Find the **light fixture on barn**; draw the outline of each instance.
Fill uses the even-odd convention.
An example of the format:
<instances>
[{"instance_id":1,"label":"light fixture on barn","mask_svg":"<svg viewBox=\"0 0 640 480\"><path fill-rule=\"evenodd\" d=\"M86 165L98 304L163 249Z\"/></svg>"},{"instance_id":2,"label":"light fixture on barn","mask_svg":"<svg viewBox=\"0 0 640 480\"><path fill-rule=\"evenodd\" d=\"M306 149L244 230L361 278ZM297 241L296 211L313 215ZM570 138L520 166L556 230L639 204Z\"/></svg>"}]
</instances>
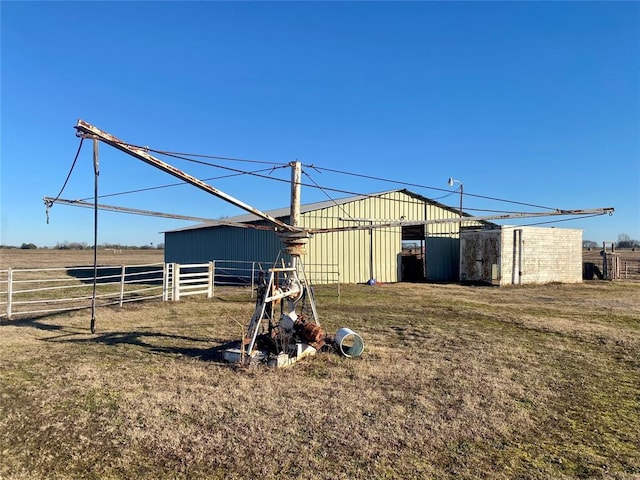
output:
<instances>
[{"instance_id":1,"label":"light fixture on barn","mask_svg":"<svg viewBox=\"0 0 640 480\"><path fill-rule=\"evenodd\" d=\"M461 181L457 180L452 177L449 177L448 182L449 187L453 187L455 183L459 183L460 185L460 200L459 213L462 218L463 212L463 184Z\"/></svg>"}]
</instances>

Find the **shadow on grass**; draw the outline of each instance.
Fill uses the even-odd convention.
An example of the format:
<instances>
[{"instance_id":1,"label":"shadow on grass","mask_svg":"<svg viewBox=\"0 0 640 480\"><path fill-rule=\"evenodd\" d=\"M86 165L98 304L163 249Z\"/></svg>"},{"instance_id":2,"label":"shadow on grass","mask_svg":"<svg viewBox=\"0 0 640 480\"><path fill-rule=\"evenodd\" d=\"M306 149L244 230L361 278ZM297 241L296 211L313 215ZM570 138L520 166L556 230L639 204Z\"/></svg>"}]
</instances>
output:
<instances>
[{"instance_id":1,"label":"shadow on grass","mask_svg":"<svg viewBox=\"0 0 640 480\"><path fill-rule=\"evenodd\" d=\"M67 338L63 340L56 338L44 339L48 341L76 344L99 344L111 346L129 345L143 348L153 353L174 356L181 356L222 363L224 351L236 344L238 341L227 341L220 339L210 339L206 338L144 331L133 331L131 332L108 332L101 334L95 334L88 338ZM154 342L162 343L168 341L173 342L198 343L215 346L190 347L175 345L159 345Z\"/></svg>"},{"instance_id":2,"label":"shadow on grass","mask_svg":"<svg viewBox=\"0 0 640 480\"><path fill-rule=\"evenodd\" d=\"M48 318L52 318L59 314L52 313L50 314L44 314L36 316L9 320L5 318L0 319L0 326L9 326L35 328L39 330L52 331L68 329L68 326L58 325L45 323L41 323Z\"/></svg>"},{"instance_id":3,"label":"shadow on grass","mask_svg":"<svg viewBox=\"0 0 640 480\"><path fill-rule=\"evenodd\" d=\"M45 322L48 317L54 317L55 314L14 320L2 320L2 325L32 328L48 332L59 332L60 334L42 338L43 342L83 345L99 344L109 346L116 346L125 345L139 347L147 350L152 353L174 356L180 356L221 363L226 363L223 358L224 351L237 345L238 340L233 340L181 335L139 330L135 331L113 331L102 333L91 334L88 329L84 329ZM164 343L175 343L189 344L196 343L207 345L201 347L170 345L160 345Z\"/></svg>"},{"instance_id":4,"label":"shadow on grass","mask_svg":"<svg viewBox=\"0 0 640 480\"><path fill-rule=\"evenodd\" d=\"M152 266L126 266L126 277L128 281L134 280L137 282L152 285L162 285L163 281L162 268L156 265ZM119 283L122 275L122 267L118 266L110 267L99 266L96 278L96 283L101 284L106 284ZM94 271L85 267L67 267L66 273L70 276L75 278L83 283L92 284L93 282Z\"/></svg>"}]
</instances>

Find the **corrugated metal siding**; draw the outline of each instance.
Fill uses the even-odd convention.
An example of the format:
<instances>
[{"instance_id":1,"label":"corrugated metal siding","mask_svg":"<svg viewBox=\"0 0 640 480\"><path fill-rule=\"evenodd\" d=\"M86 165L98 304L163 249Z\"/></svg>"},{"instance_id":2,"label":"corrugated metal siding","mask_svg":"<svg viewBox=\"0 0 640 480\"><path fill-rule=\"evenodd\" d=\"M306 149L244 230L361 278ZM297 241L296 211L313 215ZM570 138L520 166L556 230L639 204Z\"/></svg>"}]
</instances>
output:
<instances>
[{"instance_id":1,"label":"corrugated metal siding","mask_svg":"<svg viewBox=\"0 0 640 480\"><path fill-rule=\"evenodd\" d=\"M380 282L397 282L400 277L402 238L402 227L378 229L335 233L317 234L310 239L307 249L308 253L302 260L306 265L319 265L336 264L340 274L340 281L344 283L355 283L366 282L370 277L370 248L373 240L373 276ZM229 227L208 227L199 229L170 232L165 233L165 260L169 262L194 263L223 259L244 260L260 260L275 259L282 246L281 241L273 232ZM373 219L419 221L427 219L456 218L457 213L437 205L428 204L424 197L414 196L405 191L392 191L377 196L367 197L339 205L333 205L301 214L300 226L307 228L319 228L338 227L359 224L353 221L341 221L340 218L369 218ZM427 235L444 236L457 236L458 224L428 225Z\"/></svg>"},{"instance_id":2,"label":"corrugated metal siding","mask_svg":"<svg viewBox=\"0 0 640 480\"><path fill-rule=\"evenodd\" d=\"M432 281L457 281L459 277L460 247L460 242L458 238L452 238L443 236L439 237L432 236L427 238L426 246L427 280Z\"/></svg>"},{"instance_id":3,"label":"corrugated metal siding","mask_svg":"<svg viewBox=\"0 0 640 480\"><path fill-rule=\"evenodd\" d=\"M221 259L230 260L262 261L270 259L274 260L281 248L281 241L270 231L229 227L218 227L165 233L165 262L198 263Z\"/></svg>"},{"instance_id":4,"label":"corrugated metal siding","mask_svg":"<svg viewBox=\"0 0 640 480\"><path fill-rule=\"evenodd\" d=\"M373 277L380 282L396 282L398 278L398 257L401 252L401 227L381 229L373 229L372 233L366 230L314 235L309 244L309 256L303 260L312 263L334 263L338 265L341 282L348 283L366 282L371 276L371 248L373 248ZM357 218L400 219L404 213L407 201L415 201L410 197L397 191L378 197L369 198L338 206L334 206L311 212L302 215L302 225L308 228L317 228L336 227L363 224L367 222L343 221L339 219Z\"/></svg>"}]
</instances>

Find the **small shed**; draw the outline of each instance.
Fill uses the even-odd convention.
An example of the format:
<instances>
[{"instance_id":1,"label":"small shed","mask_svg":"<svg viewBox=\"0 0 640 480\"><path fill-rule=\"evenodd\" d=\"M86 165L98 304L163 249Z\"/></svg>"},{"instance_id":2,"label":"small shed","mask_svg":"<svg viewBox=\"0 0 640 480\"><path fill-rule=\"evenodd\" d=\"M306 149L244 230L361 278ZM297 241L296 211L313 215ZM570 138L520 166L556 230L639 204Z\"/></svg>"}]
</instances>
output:
<instances>
[{"instance_id":1,"label":"small shed","mask_svg":"<svg viewBox=\"0 0 640 480\"><path fill-rule=\"evenodd\" d=\"M473 282L497 285L510 285L537 284L554 282L567 283L580 283L582 279L582 230L526 226L503 226L484 229L472 228L463 228L460 234L460 280L464 282Z\"/></svg>"}]
</instances>

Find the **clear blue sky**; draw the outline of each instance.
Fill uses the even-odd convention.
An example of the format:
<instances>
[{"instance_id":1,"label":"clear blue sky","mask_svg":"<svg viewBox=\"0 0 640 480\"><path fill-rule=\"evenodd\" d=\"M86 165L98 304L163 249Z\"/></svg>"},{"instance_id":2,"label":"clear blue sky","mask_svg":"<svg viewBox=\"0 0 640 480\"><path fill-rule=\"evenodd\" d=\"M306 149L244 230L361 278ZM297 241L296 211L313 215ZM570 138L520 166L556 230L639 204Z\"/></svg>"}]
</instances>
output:
<instances>
[{"instance_id":1,"label":"clear blue sky","mask_svg":"<svg viewBox=\"0 0 640 480\"><path fill-rule=\"evenodd\" d=\"M615 207L615 215L557 223L558 227L582 228L585 240L612 241L622 232L640 240L640 6L638 2L371 3L61 2L1 2L1 167L0 244L32 242L40 246L75 241L93 243L93 211L56 204L47 226L42 196L56 196L71 165L78 143L73 127L79 117L129 142L159 149L263 160L276 165L298 159L304 163L446 189L449 175L461 180L469 193L564 209ZM242 212L187 185L103 199L108 204L212 218L235 215ZM101 145L100 193L105 194L172 183L176 180L108 146ZM187 222L100 212L100 243L159 244L164 230L186 226ZM211 181L214 186L263 210L286 206L290 198L287 184L244 176ZM364 193L403 187L402 183L387 183L306 169L315 182L323 186ZM87 141L62 198L75 199L93 196L91 145ZM524 208L465 196L465 208L517 210ZM458 194L409 186L415 192L457 207ZM226 171L175 161L174 165L202 178L224 175ZM323 192L304 187L303 203L328 199ZM269 166L216 161L234 168L253 170ZM274 178L289 179L289 172L282 168L271 173Z\"/></svg>"}]
</instances>

